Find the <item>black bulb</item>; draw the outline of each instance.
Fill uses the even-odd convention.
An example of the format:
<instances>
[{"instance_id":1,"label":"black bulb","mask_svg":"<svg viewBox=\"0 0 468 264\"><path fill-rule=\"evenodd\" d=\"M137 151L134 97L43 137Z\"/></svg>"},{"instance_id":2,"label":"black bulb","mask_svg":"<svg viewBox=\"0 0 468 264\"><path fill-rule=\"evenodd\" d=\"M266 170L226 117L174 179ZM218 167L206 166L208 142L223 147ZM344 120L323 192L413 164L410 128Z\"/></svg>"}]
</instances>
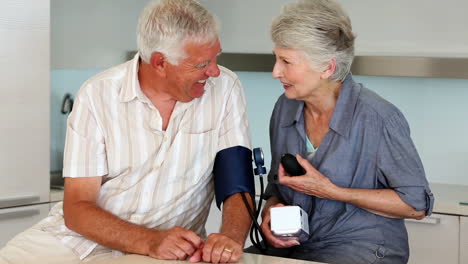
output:
<instances>
[{"instance_id":1,"label":"black bulb","mask_svg":"<svg viewBox=\"0 0 468 264\"><path fill-rule=\"evenodd\" d=\"M291 154L287 153L284 153L281 158L281 163L283 167L288 174L292 176L297 176L304 175L306 172L298 162L296 158L296 157Z\"/></svg>"}]
</instances>

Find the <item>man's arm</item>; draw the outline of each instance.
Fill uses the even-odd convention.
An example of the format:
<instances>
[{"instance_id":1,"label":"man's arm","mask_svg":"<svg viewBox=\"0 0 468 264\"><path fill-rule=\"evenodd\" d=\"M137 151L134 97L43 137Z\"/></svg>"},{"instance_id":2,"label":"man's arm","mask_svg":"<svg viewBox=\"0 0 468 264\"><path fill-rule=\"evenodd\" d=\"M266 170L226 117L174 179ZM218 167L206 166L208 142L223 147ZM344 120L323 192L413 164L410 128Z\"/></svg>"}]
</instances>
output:
<instances>
[{"instance_id":1,"label":"man's arm","mask_svg":"<svg viewBox=\"0 0 468 264\"><path fill-rule=\"evenodd\" d=\"M98 207L96 203L99 193L101 185L101 177L88 177L86 178L65 178L65 190L63 207L65 223L68 228L82 235L87 238L104 246L125 252L151 256L160 259L185 259L198 249L202 245L202 240L192 231L177 227L164 231L157 231L127 222L108 212Z\"/></svg>"},{"instance_id":2,"label":"man's arm","mask_svg":"<svg viewBox=\"0 0 468 264\"><path fill-rule=\"evenodd\" d=\"M219 263L238 262L241 258L244 245L252 221L245 204L239 192L230 196L224 201L223 205L222 222L220 234L212 234L209 236L203 249L203 261L208 262ZM253 202L249 193L244 193L246 196L250 207L253 208Z\"/></svg>"}]
</instances>

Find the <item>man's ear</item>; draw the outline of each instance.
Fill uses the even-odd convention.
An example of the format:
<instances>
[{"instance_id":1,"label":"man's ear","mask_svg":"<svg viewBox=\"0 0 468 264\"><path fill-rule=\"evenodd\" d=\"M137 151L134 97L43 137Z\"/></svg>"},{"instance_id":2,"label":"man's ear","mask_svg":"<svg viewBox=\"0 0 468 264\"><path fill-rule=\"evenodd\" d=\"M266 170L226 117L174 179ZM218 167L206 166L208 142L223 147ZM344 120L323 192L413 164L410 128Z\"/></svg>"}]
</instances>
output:
<instances>
[{"instance_id":1,"label":"man's ear","mask_svg":"<svg viewBox=\"0 0 468 264\"><path fill-rule=\"evenodd\" d=\"M163 75L167 74L166 73L167 62L164 55L162 53L158 52L154 52L151 56L150 61L151 68L157 73Z\"/></svg>"},{"instance_id":2,"label":"man's ear","mask_svg":"<svg viewBox=\"0 0 468 264\"><path fill-rule=\"evenodd\" d=\"M328 64L326 68L321 74L321 78L324 79L329 79L333 74L336 70L336 58L332 58L328 63Z\"/></svg>"}]
</instances>

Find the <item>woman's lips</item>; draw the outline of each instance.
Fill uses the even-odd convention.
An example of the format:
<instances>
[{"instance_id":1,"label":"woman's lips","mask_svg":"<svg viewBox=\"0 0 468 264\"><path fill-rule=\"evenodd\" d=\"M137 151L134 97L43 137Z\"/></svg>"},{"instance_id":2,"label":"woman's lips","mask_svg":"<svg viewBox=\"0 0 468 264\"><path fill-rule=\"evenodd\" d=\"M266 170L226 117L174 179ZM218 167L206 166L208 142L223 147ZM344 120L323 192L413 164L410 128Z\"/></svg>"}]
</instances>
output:
<instances>
[{"instance_id":1,"label":"woman's lips","mask_svg":"<svg viewBox=\"0 0 468 264\"><path fill-rule=\"evenodd\" d=\"M286 90L292 87L292 85L284 83L281 84L283 84L283 88Z\"/></svg>"}]
</instances>

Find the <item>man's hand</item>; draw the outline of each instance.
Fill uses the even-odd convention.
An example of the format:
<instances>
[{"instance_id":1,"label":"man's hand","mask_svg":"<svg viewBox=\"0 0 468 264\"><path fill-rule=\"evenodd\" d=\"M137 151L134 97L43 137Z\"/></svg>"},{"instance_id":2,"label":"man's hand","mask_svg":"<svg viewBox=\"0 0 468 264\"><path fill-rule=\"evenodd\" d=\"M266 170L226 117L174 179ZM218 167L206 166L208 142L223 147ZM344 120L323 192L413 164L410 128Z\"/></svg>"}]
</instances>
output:
<instances>
[{"instance_id":1,"label":"man's hand","mask_svg":"<svg viewBox=\"0 0 468 264\"><path fill-rule=\"evenodd\" d=\"M203 246L203 242L197 234L192 231L179 227L174 227L174 228L164 231L159 232L155 239L151 240L149 247L148 255L153 258L167 260L184 260L191 256L198 250Z\"/></svg>"},{"instance_id":2,"label":"man's hand","mask_svg":"<svg viewBox=\"0 0 468 264\"><path fill-rule=\"evenodd\" d=\"M214 233L209 235L202 250L197 252L190 258L190 262L198 262L202 260L205 262L218 263L234 263L239 261L242 255L242 245L241 245L232 239L222 234Z\"/></svg>"},{"instance_id":3,"label":"man's hand","mask_svg":"<svg viewBox=\"0 0 468 264\"><path fill-rule=\"evenodd\" d=\"M228 197L223 204L223 219L220 233L216 233L209 235L203 247L203 249L196 251L190 259L190 262L199 262L201 261L215 263L232 263L237 262L242 258L244 243L246 238L251 224L251 220L240 193L236 193ZM249 205L253 208L253 201L249 200Z\"/></svg>"},{"instance_id":4,"label":"man's hand","mask_svg":"<svg viewBox=\"0 0 468 264\"><path fill-rule=\"evenodd\" d=\"M294 246L301 244L300 243L297 238L284 238L286 239L279 238L273 235L271 231L271 227L270 222L271 222L270 209L274 207L280 207L285 206L285 205L281 203L277 203L265 209L263 216L262 214L262 219L261 230L265 236L266 239L269 244L276 248L288 248Z\"/></svg>"}]
</instances>

